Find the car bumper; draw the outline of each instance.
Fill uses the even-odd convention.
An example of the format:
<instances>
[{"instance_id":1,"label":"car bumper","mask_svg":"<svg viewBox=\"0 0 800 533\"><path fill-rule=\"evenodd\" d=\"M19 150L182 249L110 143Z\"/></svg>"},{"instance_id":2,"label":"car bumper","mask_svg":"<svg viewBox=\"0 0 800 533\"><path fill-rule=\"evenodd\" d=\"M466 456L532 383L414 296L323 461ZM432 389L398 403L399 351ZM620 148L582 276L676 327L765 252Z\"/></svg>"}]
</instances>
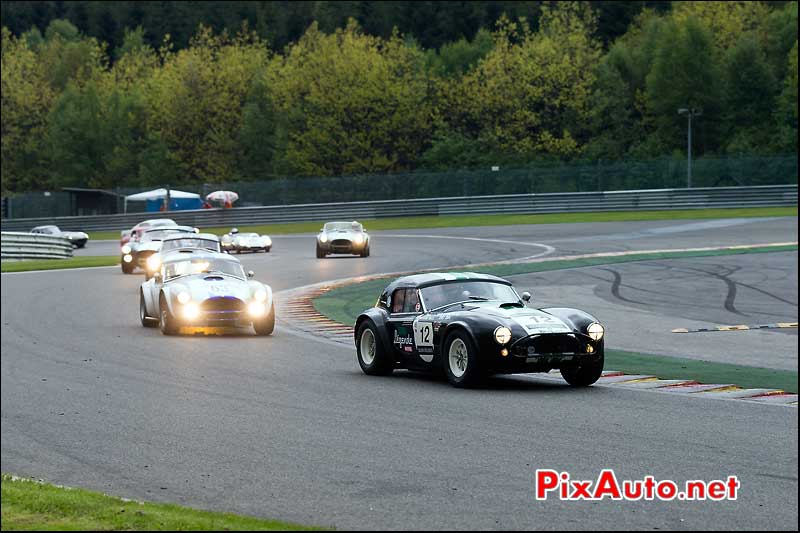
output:
<instances>
[{"instance_id":1,"label":"car bumper","mask_svg":"<svg viewBox=\"0 0 800 533\"><path fill-rule=\"evenodd\" d=\"M327 253L334 254L353 254L362 252L367 246L367 242L364 242L357 244L351 241L335 243L330 241L326 243L318 243L321 250Z\"/></svg>"},{"instance_id":2,"label":"car bumper","mask_svg":"<svg viewBox=\"0 0 800 533\"><path fill-rule=\"evenodd\" d=\"M517 373L546 371L598 360L603 352L602 341L596 342L583 335L571 334L542 334L528 336L505 346L487 344L484 348L484 353L491 353L489 364L498 373Z\"/></svg>"}]
</instances>

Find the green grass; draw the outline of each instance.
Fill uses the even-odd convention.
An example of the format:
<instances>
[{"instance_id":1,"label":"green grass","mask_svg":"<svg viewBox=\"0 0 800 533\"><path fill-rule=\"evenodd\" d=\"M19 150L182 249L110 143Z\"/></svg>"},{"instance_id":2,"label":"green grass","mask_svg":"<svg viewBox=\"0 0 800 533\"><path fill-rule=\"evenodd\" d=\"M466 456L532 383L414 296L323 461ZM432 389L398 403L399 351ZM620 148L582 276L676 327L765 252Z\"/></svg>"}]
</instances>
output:
<instances>
[{"instance_id":1,"label":"green grass","mask_svg":"<svg viewBox=\"0 0 800 533\"><path fill-rule=\"evenodd\" d=\"M608 349L605 354L605 368L630 374L653 375L663 379L676 379L695 380L702 383L719 384L732 384L747 388L773 388L791 392L798 392L798 373L794 371L779 370L666 356L630 352Z\"/></svg>"},{"instance_id":2,"label":"green grass","mask_svg":"<svg viewBox=\"0 0 800 533\"><path fill-rule=\"evenodd\" d=\"M83 256L64 259L30 260L20 261L3 261L0 265L1 272L17 272L39 270L68 269L73 268L107 266L119 265L119 256Z\"/></svg>"},{"instance_id":3,"label":"green grass","mask_svg":"<svg viewBox=\"0 0 800 533\"><path fill-rule=\"evenodd\" d=\"M793 392L798 391L798 376L797 372L703 361L691 359L629 352L608 349L606 353L606 368L633 374L643 374L654 375L664 379L677 379L696 380L703 383L728 383L747 388L775 388ZM491 266L472 270L504 276L615 263L660 259L670 259L750 253L762 253L797 250L798 246L775 246L738 250L723 250L700 252L672 252L611 257ZM382 278L335 288L312 301L317 311L331 319L350 326L363 310L374 305L379 294L392 278Z\"/></svg>"},{"instance_id":4,"label":"green grass","mask_svg":"<svg viewBox=\"0 0 800 533\"><path fill-rule=\"evenodd\" d=\"M730 255L739 254L766 253L799 250L795 244L786 246L769 246L745 249L700 251L696 252L678 252L644 253L625 256L588 258L568 260L560 260L489 266L472 268L468 270L501 276L509 276L564 269L642 261ZM379 294L392 278L383 278L359 283L347 285L333 289L314 299L313 303L317 311L331 319L344 324L352 325L359 313L367 308L373 306ZM451 272L455 269L440 269L444 272Z\"/></svg>"},{"instance_id":5,"label":"green grass","mask_svg":"<svg viewBox=\"0 0 800 533\"><path fill-rule=\"evenodd\" d=\"M525 224L579 223L594 222L664 220L794 216L798 215L797 207L766 207L759 208L704 209L570 213L538 214L510 214L463 216L430 216L385 218L360 220L369 231L404 229L491 226ZM242 231L249 231L269 234L316 233L325 221L257 225L243 225L237 227ZM89 232L91 240L119 239L120 231ZM200 228L205 232L209 232L221 235L229 231L229 227L216 227L214 228ZM142 213L143 220L150 214Z\"/></svg>"},{"instance_id":6,"label":"green grass","mask_svg":"<svg viewBox=\"0 0 800 533\"><path fill-rule=\"evenodd\" d=\"M174 530L308 530L306 526L231 514L202 511L171 504L142 503L124 500L99 493L80 489L68 489L29 480L14 479L6 474L2 475L2 530L132 530L137 531Z\"/></svg>"}]
</instances>

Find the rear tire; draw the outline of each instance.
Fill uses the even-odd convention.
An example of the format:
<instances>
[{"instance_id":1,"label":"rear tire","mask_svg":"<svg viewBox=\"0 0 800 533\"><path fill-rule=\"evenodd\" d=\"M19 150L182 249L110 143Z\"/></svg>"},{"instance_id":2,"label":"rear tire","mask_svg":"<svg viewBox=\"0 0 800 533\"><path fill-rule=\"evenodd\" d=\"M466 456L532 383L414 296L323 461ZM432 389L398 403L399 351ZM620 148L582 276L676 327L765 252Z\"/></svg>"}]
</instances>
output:
<instances>
[{"instance_id":1,"label":"rear tire","mask_svg":"<svg viewBox=\"0 0 800 533\"><path fill-rule=\"evenodd\" d=\"M394 369L394 362L388 353L386 353L380 341L377 329L371 320L364 320L359 326L356 337L356 341L357 357L359 365L365 374L375 376L385 376L391 374Z\"/></svg>"},{"instance_id":2,"label":"rear tire","mask_svg":"<svg viewBox=\"0 0 800 533\"><path fill-rule=\"evenodd\" d=\"M165 335L174 335L178 333L179 327L177 321L170 312L166 303L162 299L160 302L160 319L159 323L161 332Z\"/></svg>"},{"instance_id":3,"label":"rear tire","mask_svg":"<svg viewBox=\"0 0 800 533\"><path fill-rule=\"evenodd\" d=\"M444 370L450 384L458 388L470 388L479 385L483 380L485 376L480 366L478 351L469 335L464 330L457 330L449 334L444 344L442 355Z\"/></svg>"},{"instance_id":4,"label":"rear tire","mask_svg":"<svg viewBox=\"0 0 800 533\"><path fill-rule=\"evenodd\" d=\"M270 335L274 332L275 318L275 308L274 301L271 305L269 312L265 318L259 321L253 321L253 327L256 334L260 336L265 336Z\"/></svg>"},{"instance_id":5,"label":"rear tire","mask_svg":"<svg viewBox=\"0 0 800 533\"><path fill-rule=\"evenodd\" d=\"M140 320L143 327L154 327L158 324L158 320L150 317L147 314L144 296L140 290Z\"/></svg>"},{"instance_id":6,"label":"rear tire","mask_svg":"<svg viewBox=\"0 0 800 533\"><path fill-rule=\"evenodd\" d=\"M563 377L571 386L578 387L586 387L592 385L601 377L604 365L604 351L601 351L598 359L583 364L575 367L562 368L560 371Z\"/></svg>"}]
</instances>

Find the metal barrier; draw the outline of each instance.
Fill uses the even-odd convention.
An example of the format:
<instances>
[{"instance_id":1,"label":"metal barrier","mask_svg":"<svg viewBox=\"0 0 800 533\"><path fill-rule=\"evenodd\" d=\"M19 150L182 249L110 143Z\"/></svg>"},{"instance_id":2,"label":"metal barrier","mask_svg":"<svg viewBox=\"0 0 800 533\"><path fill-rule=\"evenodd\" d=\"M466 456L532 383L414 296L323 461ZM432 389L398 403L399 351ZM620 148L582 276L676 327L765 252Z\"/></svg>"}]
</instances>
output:
<instances>
[{"instance_id":1,"label":"metal barrier","mask_svg":"<svg viewBox=\"0 0 800 533\"><path fill-rule=\"evenodd\" d=\"M728 208L779 206L797 206L798 185L769 185L765 186L643 190L570 193L522 194L487 196L436 198L252 207L95 216L22 219L5 219L1 222L3 230L28 230L38 225L55 224L63 230L89 231L129 229L138 222L150 218L170 217L180 224L202 227L225 227L287 222L322 221L337 219L371 219L402 216L429 216L485 214L523 214L579 212Z\"/></svg>"},{"instance_id":2,"label":"metal barrier","mask_svg":"<svg viewBox=\"0 0 800 533\"><path fill-rule=\"evenodd\" d=\"M19 232L7 232L3 231L0 235L0 255L2 260L43 259L65 259L73 256L73 245L66 237L61 237Z\"/></svg>"}]
</instances>

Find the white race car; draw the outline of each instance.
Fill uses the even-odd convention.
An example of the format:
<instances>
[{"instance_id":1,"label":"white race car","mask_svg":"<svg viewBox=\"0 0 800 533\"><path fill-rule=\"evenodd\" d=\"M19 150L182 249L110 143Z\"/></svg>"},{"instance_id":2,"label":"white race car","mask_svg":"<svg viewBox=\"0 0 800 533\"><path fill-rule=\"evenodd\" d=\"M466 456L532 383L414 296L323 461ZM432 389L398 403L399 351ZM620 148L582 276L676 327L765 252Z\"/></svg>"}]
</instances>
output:
<instances>
[{"instance_id":1,"label":"white race car","mask_svg":"<svg viewBox=\"0 0 800 533\"><path fill-rule=\"evenodd\" d=\"M149 279L160 269L163 258L169 254L179 252L189 252L194 250L218 252L222 252L219 237L213 234L207 233L173 233L163 238L161 242L159 250L145 259L143 267L145 272L145 279Z\"/></svg>"},{"instance_id":2,"label":"white race car","mask_svg":"<svg viewBox=\"0 0 800 533\"><path fill-rule=\"evenodd\" d=\"M316 258L323 258L330 254L352 254L367 258L370 254L370 237L361 224L355 220L351 222L330 222L325 224L316 238Z\"/></svg>"},{"instance_id":3,"label":"white race car","mask_svg":"<svg viewBox=\"0 0 800 533\"><path fill-rule=\"evenodd\" d=\"M269 236L251 232L240 233L237 228L233 228L230 232L221 238L221 242L222 246L225 251L238 253L245 252L254 252L259 251L270 252L272 246L272 242Z\"/></svg>"},{"instance_id":4,"label":"white race car","mask_svg":"<svg viewBox=\"0 0 800 533\"><path fill-rule=\"evenodd\" d=\"M165 256L163 265L155 276L140 286L140 319L143 326L148 327L159 325L163 334L170 335L178 333L182 326L199 327L253 327L257 335L269 335L274 331L275 309L271 286L253 280L254 273L244 271L238 259L224 253L209 252L194 250L188 258L180 253L172 253Z\"/></svg>"},{"instance_id":5,"label":"white race car","mask_svg":"<svg viewBox=\"0 0 800 533\"><path fill-rule=\"evenodd\" d=\"M148 258L159 251L161 247L163 239L175 234L188 235L192 235L198 233L197 228L186 226L167 226L163 227L153 227L147 228L136 234L132 235L131 240L122 246L120 250L121 256L121 268L123 273L130 274L138 267L145 269Z\"/></svg>"},{"instance_id":6,"label":"white race car","mask_svg":"<svg viewBox=\"0 0 800 533\"><path fill-rule=\"evenodd\" d=\"M39 226L32 229L30 233L64 237L68 239L72 245L78 248L84 248L90 237L85 232L73 231L63 231L54 225L47 225L45 226Z\"/></svg>"}]
</instances>

